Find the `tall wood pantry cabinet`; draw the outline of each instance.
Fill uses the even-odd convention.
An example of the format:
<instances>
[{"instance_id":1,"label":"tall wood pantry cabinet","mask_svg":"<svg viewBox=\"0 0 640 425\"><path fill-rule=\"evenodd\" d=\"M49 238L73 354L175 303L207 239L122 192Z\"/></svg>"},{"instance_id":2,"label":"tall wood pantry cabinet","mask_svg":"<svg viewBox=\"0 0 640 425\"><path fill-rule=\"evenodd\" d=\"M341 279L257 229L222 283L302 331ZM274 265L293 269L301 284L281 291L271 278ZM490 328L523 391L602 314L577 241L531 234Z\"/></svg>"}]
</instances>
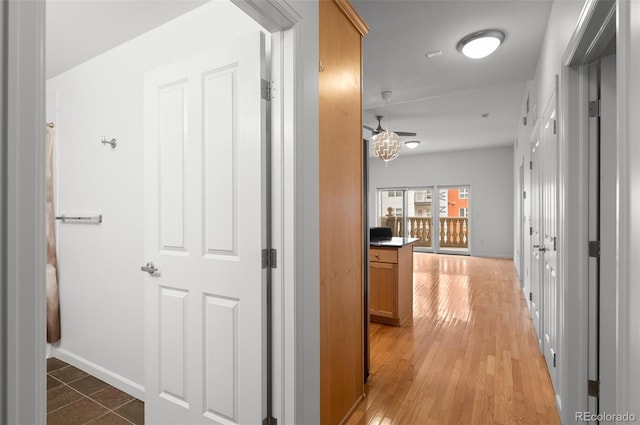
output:
<instances>
[{"instance_id":1,"label":"tall wood pantry cabinet","mask_svg":"<svg viewBox=\"0 0 640 425\"><path fill-rule=\"evenodd\" d=\"M363 262L362 101L361 77L362 37L368 32L368 28L347 0L319 0L319 94L320 248L320 422L324 425L336 425L342 423L363 396L363 271L365 266Z\"/></svg>"}]
</instances>

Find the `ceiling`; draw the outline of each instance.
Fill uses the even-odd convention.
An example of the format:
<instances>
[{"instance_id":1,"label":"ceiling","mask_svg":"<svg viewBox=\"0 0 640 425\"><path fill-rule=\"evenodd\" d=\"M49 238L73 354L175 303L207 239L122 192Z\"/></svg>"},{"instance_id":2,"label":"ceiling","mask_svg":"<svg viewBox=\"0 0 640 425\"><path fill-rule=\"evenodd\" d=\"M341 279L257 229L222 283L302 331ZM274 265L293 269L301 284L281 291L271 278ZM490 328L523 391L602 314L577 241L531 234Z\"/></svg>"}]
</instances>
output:
<instances>
[{"instance_id":1,"label":"ceiling","mask_svg":"<svg viewBox=\"0 0 640 425\"><path fill-rule=\"evenodd\" d=\"M207 2L209 0L46 0L46 35L47 39L46 78L51 78L154 28L167 22Z\"/></svg>"},{"instance_id":2,"label":"ceiling","mask_svg":"<svg viewBox=\"0 0 640 425\"><path fill-rule=\"evenodd\" d=\"M376 115L383 115L382 126L391 130L417 132L416 137L403 137L402 140L420 140L421 144L414 150L403 148L400 155L512 145L515 139L526 82L533 79L551 7L551 1L544 0L526 1L522 0L472 1L450 0L437 1L425 0L358 0L351 2L371 29L363 42L363 124L373 127L377 126ZM467 58L457 51L456 44L465 35L485 29L499 29L506 33L505 41L495 53L485 58L476 60ZM387 103L381 98L381 91L393 91L392 99ZM425 53L441 50L442 55L429 59ZM364 129L365 138L371 134Z\"/></svg>"},{"instance_id":3,"label":"ceiling","mask_svg":"<svg viewBox=\"0 0 640 425\"><path fill-rule=\"evenodd\" d=\"M526 81L533 79L551 5L551 0L469 0L354 0L353 5L370 27L370 33L364 38L363 57L363 120L365 125L376 127L375 115L384 115L382 126L391 130L416 132L418 136L402 140L418 139L422 142L416 150L403 149L402 154L467 149L511 145L514 141ZM47 79L55 76L124 42L156 27L207 2L207 0L47 0ZM506 34L505 42L492 56L478 60L467 59L455 49L457 42L466 34L489 28L502 29ZM380 93L386 89L394 92L390 102L383 101ZM425 53L441 49L442 55L427 60Z\"/></svg>"}]
</instances>

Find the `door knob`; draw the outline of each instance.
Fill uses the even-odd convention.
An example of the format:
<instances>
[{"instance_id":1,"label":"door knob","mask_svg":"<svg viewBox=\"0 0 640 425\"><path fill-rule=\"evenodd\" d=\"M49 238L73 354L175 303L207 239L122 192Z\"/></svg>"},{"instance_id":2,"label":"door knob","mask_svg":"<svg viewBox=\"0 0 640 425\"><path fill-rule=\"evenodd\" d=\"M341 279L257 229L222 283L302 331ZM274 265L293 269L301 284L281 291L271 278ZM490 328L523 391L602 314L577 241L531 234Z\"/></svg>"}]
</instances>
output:
<instances>
[{"instance_id":1,"label":"door knob","mask_svg":"<svg viewBox=\"0 0 640 425\"><path fill-rule=\"evenodd\" d=\"M152 275L160 270L159 269L155 267L154 263L152 262L146 262L148 263L144 266L141 266L141 271L147 272L151 275Z\"/></svg>"}]
</instances>

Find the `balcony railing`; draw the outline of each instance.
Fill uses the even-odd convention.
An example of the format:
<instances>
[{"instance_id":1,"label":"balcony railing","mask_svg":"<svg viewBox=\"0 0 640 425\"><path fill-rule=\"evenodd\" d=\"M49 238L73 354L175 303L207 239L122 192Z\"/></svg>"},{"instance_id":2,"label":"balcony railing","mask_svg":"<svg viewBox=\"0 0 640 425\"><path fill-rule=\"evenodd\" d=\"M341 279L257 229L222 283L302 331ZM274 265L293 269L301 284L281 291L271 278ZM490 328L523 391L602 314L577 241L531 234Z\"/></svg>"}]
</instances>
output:
<instances>
[{"instance_id":1,"label":"balcony railing","mask_svg":"<svg viewBox=\"0 0 640 425\"><path fill-rule=\"evenodd\" d=\"M439 246L442 248L459 248L468 249L468 217L441 217L439 220ZM409 237L421 239L414 245L420 247L432 247L432 217L407 217L408 233ZM383 226L392 228L393 236L403 236L403 221L402 217L392 216L383 216L380 221Z\"/></svg>"}]
</instances>

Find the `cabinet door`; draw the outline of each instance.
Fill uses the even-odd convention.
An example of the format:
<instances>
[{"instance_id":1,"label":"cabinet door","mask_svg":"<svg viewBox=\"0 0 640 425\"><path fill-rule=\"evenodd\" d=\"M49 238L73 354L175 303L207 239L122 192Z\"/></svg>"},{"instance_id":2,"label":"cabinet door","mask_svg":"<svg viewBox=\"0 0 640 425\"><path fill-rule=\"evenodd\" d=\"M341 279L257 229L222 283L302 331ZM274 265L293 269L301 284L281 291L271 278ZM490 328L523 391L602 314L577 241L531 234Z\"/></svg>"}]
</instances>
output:
<instances>
[{"instance_id":1,"label":"cabinet door","mask_svg":"<svg viewBox=\"0 0 640 425\"><path fill-rule=\"evenodd\" d=\"M373 315L391 318L397 318L397 264L370 262L370 313Z\"/></svg>"}]
</instances>

